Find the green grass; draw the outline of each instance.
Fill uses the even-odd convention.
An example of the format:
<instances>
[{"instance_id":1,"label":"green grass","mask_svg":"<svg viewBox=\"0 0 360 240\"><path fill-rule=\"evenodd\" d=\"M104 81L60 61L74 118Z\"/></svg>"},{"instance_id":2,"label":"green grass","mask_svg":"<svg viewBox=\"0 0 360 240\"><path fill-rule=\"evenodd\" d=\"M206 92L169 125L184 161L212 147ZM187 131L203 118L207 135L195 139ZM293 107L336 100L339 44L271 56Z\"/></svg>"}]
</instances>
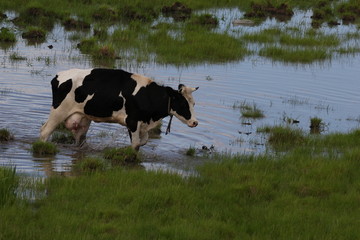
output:
<instances>
[{"instance_id":1,"label":"green grass","mask_svg":"<svg viewBox=\"0 0 360 240\"><path fill-rule=\"evenodd\" d=\"M16 174L16 169L14 168L0 167L0 209L6 205L9 204L13 203L16 198L16 190L18 186L19 182L19 178Z\"/></svg>"},{"instance_id":2,"label":"green grass","mask_svg":"<svg viewBox=\"0 0 360 240\"><path fill-rule=\"evenodd\" d=\"M22 36L24 39L28 39L30 41L37 42L41 42L45 41L47 34L46 30L43 29L39 27L33 27L33 26L28 28L23 32Z\"/></svg>"},{"instance_id":3,"label":"green grass","mask_svg":"<svg viewBox=\"0 0 360 240\"><path fill-rule=\"evenodd\" d=\"M16 41L16 37L15 33L13 33L10 29L3 27L0 30L0 42L7 43L15 43Z\"/></svg>"},{"instance_id":4,"label":"green grass","mask_svg":"<svg viewBox=\"0 0 360 240\"><path fill-rule=\"evenodd\" d=\"M186 155L189 156L195 156L196 152L196 151L195 147L190 146L186 152Z\"/></svg>"},{"instance_id":5,"label":"green grass","mask_svg":"<svg viewBox=\"0 0 360 240\"><path fill-rule=\"evenodd\" d=\"M13 10L19 12L19 17L13 22L20 27L20 31L24 31L23 36L28 38L30 34L25 30L29 25L38 29L34 34L38 41L44 41L48 32L52 30L57 22L61 24L67 29L80 31L94 29L94 34L87 34L85 39L80 40L79 48L82 53L90 55L95 65L105 65L111 67L115 65L115 61L127 62L131 61L140 62L155 62L163 64L184 65L192 65L208 63L223 63L241 60L256 50L256 54L278 61L293 63L311 63L330 59L335 53L346 54L355 54L359 52L349 38L332 34L324 34L319 31L312 33L300 28L295 31L289 29L275 28L265 29L255 33L245 33L236 37L230 30L220 33L216 30L220 20L209 14L197 14L195 10L210 8L229 8L238 7L243 10L249 10L251 6L263 6L310 7L315 6L329 14L356 12L356 0L351 1L347 4L337 2L333 4L322 1L244 1L240 3L233 0L227 1L185 1L181 2L193 10L190 18L180 22L161 22L154 25L154 21L162 14L161 9L165 6L171 6L173 2L165 0L159 0L147 2L123 0L116 2L102 0L90 4L91 0L77 1L67 1L62 4L52 2L48 0L38 0L20 4L19 0L0 2L0 9ZM349 48L338 47L343 40L349 42ZM116 31L110 33L105 30L114 25ZM246 46L247 43L260 43L260 46ZM40 34L40 29L45 32Z\"/></svg>"},{"instance_id":6,"label":"green grass","mask_svg":"<svg viewBox=\"0 0 360 240\"><path fill-rule=\"evenodd\" d=\"M47 193L30 204L19 200L10 205L0 209L0 239L165 239L328 239L356 239L360 237L358 227L360 210L358 203L360 196L359 186L360 178L360 151L358 147L360 143L360 130L346 134L332 134L325 136L304 136L309 140L297 145L285 154L273 155L219 155L198 168L198 175L185 178L176 174L138 170L126 170L122 168L116 168L106 171L96 171L92 173L69 178L59 177L48 178L44 184Z\"/></svg>"},{"instance_id":7,"label":"green grass","mask_svg":"<svg viewBox=\"0 0 360 240\"><path fill-rule=\"evenodd\" d=\"M11 130L6 129L2 128L4 129L0 129L0 142L4 142L8 141L13 140L14 137L13 136L10 131Z\"/></svg>"},{"instance_id":8,"label":"green grass","mask_svg":"<svg viewBox=\"0 0 360 240\"><path fill-rule=\"evenodd\" d=\"M274 46L270 47L265 47L260 50L259 53L260 56L266 57L276 61L295 63L312 63L316 61L322 61L330 58L331 54L327 52L325 48L313 49L290 48L286 49L282 47L277 47Z\"/></svg>"},{"instance_id":9,"label":"green grass","mask_svg":"<svg viewBox=\"0 0 360 240\"><path fill-rule=\"evenodd\" d=\"M103 153L103 157L108 160L110 161L112 166L116 166L128 164L136 164L140 163L141 160L139 155L138 152L131 147L126 147L122 148L109 148L104 150Z\"/></svg>"},{"instance_id":10,"label":"green grass","mask_svg":"<svg viewBox=\"0 0 360 240\"><path fill-rule=\"evenodd\" d=\"M104 159L97 157L86 157L86 158L79 160L76 162L73 168L74 172L81 174L92 173L99 171L104 171L106 168L106 164L104 160Z\"/></svg>"},{"instance_id":11,"label":"green grass","mask_svg":"<svg viewBox=\"0 0 360 240\"><path fill-rule=\"evenodd\" d=\"M268 140L268 141L273 147L278 149L281 148L286 148L286 149L295 147L296 146L302 144L307 140L301 130L288 127L275 127L270 130L270 134Z\"/></svg>"},{"instance_id":12,"label":"green grass","mask_svg":"<svg viewBox=\"0 0 360 240\"><path fill-rule=\"evenodd\" d=\"M263 110L259 109L257 105L255 103L251 104L250 104L245 101L244 101L240 103L234 103L233 108L239 108L242 116L244 118L261 118L265 117Z\"/></svg>"},{"instance_id":13,"label":"green grass","mask_svg":"<svg viewBox=\"0 0 360 240\"><path fill-rule=\"evenodd\" d=\"M19 53L15 52L13 52L9 55L9 59L12 61L22 61L27 60L27 58L23 56L22 57Z\"/></svg>"},{"instance_id":14,"label":"green grass","mask_svg":"<svg viewBox=\"0 0 360 240\"><path fill-rule=\"evenodd\" d=\"M37 141L32 144L31 152L35 155L39 156L43 156L54 155L58 152L58 150L55 144L48 142Z\"/></svg>"},{"instance_id":15,"label":"green grass","mask_svg":"<svg viewBox=\"0 0 360 240\"><path fill-rule=\"evenodd\" d=\"M331 58L333 52L344 52L347 50L337 50L340 44L341 40L337 35L327 35L315 30L300 31L299 29L288 29L270 28L254 33L246 33L241 36L242 39L248 42L267 44L259 50L259 55L278 61L294 63L312 63L318 61L323 61ZM354 50L349 48L349 53L354 52Z\"/></svg>"}]
</instances>

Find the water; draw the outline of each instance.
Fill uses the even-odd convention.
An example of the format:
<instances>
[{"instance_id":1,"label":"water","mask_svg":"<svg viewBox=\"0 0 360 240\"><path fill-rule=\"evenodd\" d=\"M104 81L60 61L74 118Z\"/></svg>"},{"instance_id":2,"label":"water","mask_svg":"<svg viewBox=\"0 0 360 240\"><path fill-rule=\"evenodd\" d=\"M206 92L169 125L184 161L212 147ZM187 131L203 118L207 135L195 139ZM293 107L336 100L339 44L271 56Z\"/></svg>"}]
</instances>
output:
<instances>
[{"instance_id":1,"label":"water","mask_svg":"<svg viewBox=\"0 0 360 240\"><path fill-rule=\"evenodd\" d=\"M143 166L148 169L172 169L182 173L205 161L202 157L186 157L185 152L190 147L196 147L198 155L202 155L202 147L214 146L215 151L238 153L262 153L266 147L266 136L255 132L259 126L285 124L284 119L289 118L299 120L297 127L309 132L310 117L320 117L326 124L325 133L338 132L346 132L359 127L360 121L359 105L360 101L360 56L355 56L334 58L330 61L308 65L294 65L278 63L256 56L249 57L239 62L183 67L165 66L152 63L119 65L119 67L151 77L157 82L176 88L179 83L200 88L194 94L196 104L195 109L200 125L192 130L174 118L170 135L161 134L160 139L151 139L146 146L141 148L141 152L144 156ZM64 31L61 26L56 26L44 44L30 45L20 38L14 47L0 49L0 128L8 128L14 135L16 140L6 143L0 143L0 165L15 165L17 170L24 173L47 176L54 174L67 174L76 160L82 155L97 155L102 148L129 145L129 139L125 128L116 124L92 123L88 135L87 146L82 149L69 145L59 145L60 153L51 158L36 158L30 153L31 143L38 139L40 126L46 121L51 104L51 92L50 81L57 72L71 68L93 68L92 62L75 48L74 43L66 39L73 33ZM257 120L243 119L237 106L244 102L254 104L264 112L265 118ZM296 26L296 20L308 28L309 23L309 11L299 12L287 26ZM235 32L240 29L231 25L232 20L241 16L237 11L231 10L230 19L225 19L221 26ZM240 31L252 31L285 23L277 23L270 19L258 27L244 27ZM337 32L343 33L355 31L353 26L339 26ZM13 53L26 57L26 60L14 61L8 56ZM162 130L164 134L169 118L163 120ZM217 14L227 15L220 10ZM54 45L51 50L47 45Z\"/></svg>"}]
</instances>

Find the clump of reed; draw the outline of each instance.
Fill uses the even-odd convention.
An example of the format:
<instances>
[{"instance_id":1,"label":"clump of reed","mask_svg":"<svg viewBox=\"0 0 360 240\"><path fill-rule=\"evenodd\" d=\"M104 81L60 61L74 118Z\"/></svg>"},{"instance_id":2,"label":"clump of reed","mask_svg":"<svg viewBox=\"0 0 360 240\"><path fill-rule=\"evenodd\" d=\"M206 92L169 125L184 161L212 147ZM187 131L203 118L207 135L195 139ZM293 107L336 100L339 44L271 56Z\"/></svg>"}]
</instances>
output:
<instances>
[{"instance_id":1,"label":"clump of reed","mask_svg":"<svg viewBox=\"0 0 360 240\"><path fill-rule=\"evenodd\" d=\"M105 159L110 161L112 166L116 166L130 164L137 164L141 161L139 155L139 153L131 147L129 146L130 147L118 148L108 148L103 151L103 156Z\"/></svg>"},{"instance_id":2,"label":"clump of reed","mask_svg":"<svg viewBox=\"0 0 360 240\"><path fill-rule=\"evenodd\" d=\"M76 173L82 173L80 174L92 173L102 171L104 171L106 168L107 167L105 162L104 159L97 157L86 157L82 159L80 159L74 164L73 169Z\"/></svg>"},{"instance_id":3,"label":"clump of reed","mask_svg":"<svg viewBox=\"0 0 360 240\"><path fill-rule=\"evenodd\" d=\"M16 37L15 33L10 30L9 28L3 27L0 30L0 42L5 43L15 43L16 41Z\"/></svg>"},{"instance_id":4,"label":"clump of reed","mask_svg":"<svg viewBox=\"0 0 360 240\"><path fill-rule=\"evenodd\" d=\"M55 144L54 144L50 142L37 141L32 144L31 152L35 155L38 156L49 156L57 154L59 150L58 149Z\"/></svg>"},{"instance_id":5,"label":"clump of reed","mask_svg":"<svg viewBox=\"0 0 360 240\"><path fill-rule=\"evenodd\" d=\"M289 126L275 126L271 127L269 126L265 126L260 128L259 127L256 131L260 133L264 133L268 134L268 140L267 140L271 147L272 147L276 150L285 151L283 150L288 150L306 143L308 139L306 137L303 132L299 129L293 128Z\"/></svg>"},{"instance_id":6,"label":"clump of reed","mask_svg":"<svg viewBox=\"0 0 360 240\"><path fill-rule=\"evenodd\" d=\"M14 137L11 133L10 130L3 128L4 129L0 129L0 142L6 142L14 139Z\"/></svg>"},{"instance_id":7,"label":"clump of reed","mask_svg":"<svg viewBox=\"0 0 360 240\"><path fill-rule=\"evenodd\" d=\"M195 156L196 152L196 148L192 146L190 146L187 150L185 154L188 156Z\"/></svg>"},{"instance_id":8,"label":"clump of reed","mask_svg":"<svg viewBox=\"0 0 360 240\"><path fill-rule=\"evenodd\" d=\"M233 108L239 108L242 116L244 118L261 118L265 117L263 110L262 110L258 107L256 103L250 104L245 101L244 101L240 103L234 103Z\"/></svg>"}]
</instances>

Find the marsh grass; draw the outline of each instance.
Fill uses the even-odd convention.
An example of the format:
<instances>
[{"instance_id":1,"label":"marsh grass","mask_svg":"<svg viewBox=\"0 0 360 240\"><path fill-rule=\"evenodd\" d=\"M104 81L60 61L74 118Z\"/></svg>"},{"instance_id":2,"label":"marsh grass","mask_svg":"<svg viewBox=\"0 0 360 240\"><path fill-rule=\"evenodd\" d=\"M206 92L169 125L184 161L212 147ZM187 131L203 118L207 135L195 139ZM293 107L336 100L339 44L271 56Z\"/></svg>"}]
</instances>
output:
<instances>
[{"instance_id":1,"label":"marsh grass","mask_svg":"<svg viewBox=\"0 0 360 240\"><path fill-rule=\"evenodd\" d=\"M27 58L21 55L17 52L12 52L9 56L10 61L14 62L17 61L22 61L27 60Z\"/></svg>"},{"instance_id":2,"label":"marsh grass","mask_svg":"<svg viewBox=\"0 0 360 240\"><path fill-rule=\"evenodd\" d=\"M295 145L293 149L284 154L266 155L246 155L214 154L215 158L197 168L198 172L196 176L184 177L171 173L119 168L111 169L105 172L99 171L70 178L58 177L49 177L44 184L47 195L37 199L32 203L15 202L12 206L1 208L0 237L4 239L173 239L311 239L319 238L330 239L357 239L360 235L357 224L359 213L358 202L360 195L358 188L360 177L359 158L360 130L347 134L313 135L307 146L303 144Z\"/></svg>"},{"instance_id":3,"label":"marsh grass","mask_svg":"<svg viewBox=\"0 0 360 240\"><path fill-rule=\"evenodd\" d=\"M263 44L267 44L259 50L259 55L270 58L274 60L293 63L311 63L317 61L322 61L330 58L340 44L341 40L337 35L331 34L327 35L313 29L305 31L291 29L269 28L271 29L266 29L259 32L243 34L241 38L248 42L254 42Z\"/></svg>"},{"instance_id":4,"label":"marsh grass","mask_svg":"<svg viewBox=\"0 0 360 240\"><path fill-rule=\"evenodd\" d=\"M74 164L73 169L76 173L83 174L92 173L100 171L104 171L106 168L106 164L104 160L104 159L97 157L88 157L79 160Z\"/></svg>"},{"instance_id":5,"label":"marsh grass","mask_svg":"<svg viewBox=\"0 0 360 240\"><path fill-rule=\"evenodd\" d=\"M16 5L17 0L12 3L0 3L0 8L13 8L18 10L20 16L13 21L24 29L29 25L45 30L45 35L38 32L34 34L37 42L46 40L46 33L52 29L56 23L61 23L66 29L80 31L94 29L94 35L81 40L78 47L82 53L90 55L96 65L114 66L116 60L144 62L154 61L163 64L185 65L209 63L220 63L238 61L253 53L252 47L247 46L246 43L259 43L266 46L257 46L259 55L278 61L293 63L310 63L329 59L334 53L347 54L354 54L358 52L355 46L338 49L341 40L339 36L332 34L323 34L319 30L314 35L305 30L292 28L275 28L265 29L256 33L248 33L235 37L232 33L227 31L219 33L216 29L219 24L219 19L207 13L198 15L193 10L209 7L231 7L238 6L245 11L257 6L266 11L279 11L285 14L290 13L289 7L318 5L323 10L328 12L328 3L316 2L302 2L290 1L284 2L244 1L240 4L234 1L199 2L187 1L181 2L190 8L191 15L180 22L161 21L162 8L172 5L159 0L149 2L132 1L110 2L103 0L91 4L87 1L73 1L61 5L45 0L32 1L28 3ZM116 30L111 34L105 30L114 25ZM22 35L29 39L30 35L25 31ZM338 7L343 11L349 7Z\"/></svg>"},{"instance_id":6,"label":"marsh grass","mask_svg":"<svg viewBox=\"0 0 360 240\"><path fill-rule=\"evenodd\" d=\"M116 166L130 164L136 164L140 163L141 160L139 155L138 152L131 147L126 147L122 148L109 148L104 150L103 153L103 157L106 159L110 161L112 166Z\"/></svg>"},{"instance_id":7,"label":"marsh grass","mask_svg":"<svg viewBox=\"0 0 360 240\"><path fill-rule=\"evenodd\" d=\"M16 190L18 186L19 182L19 178L16 174L16 168L2 167L0 167L0 209L5 206L4 205L13 203L16 198Z\"/></svg>"},{"instance_id":8,"label":"marsh grass","mask_svg":"<svg viewBox=\"0 0 360 240\"><path fill-rule=\"evenodd\" d=\"M259 52L259 55L265 57L278 61L294 63L311 63L315 61L322 61L328 59L330 59L331 55L326 49L320 48L311 49L293 48L287 48L271 46L272 47L266 47L262 48Z\"/></svg>"},{"instance_id":9,"label":"marsh grass","mask_svg":"<svg viewBox=\"0 0 360 240\"><path fill-rule=\"evenodd\" d=\"M250 104L245 101L242 102L238 104L234 103L233 108L239 108L242 116L244 118L261 118L265 117L263 110L260 109L256 104L257 103Z\"/></svg>"},{"instance_id":10,"label":"marsh grass","mask_svg":"<svg viewBox=\"0 0 360 240\"><path fill-rule=\"evenodd\" d=\"M196 152L196 151L195 147L191 146L187 149L187 150L185 154L188 156L195 156Z\"/></svg>"},{"instance_id":11,"label":"marsh grass","mask_svg":"<svg viewBox=\"0 0 360 240\"><path fill-rule=\"evenodd\" d=\"M56 131L52 134L51 138L51 142L66 144L71 144L75 143L75 140L73 134L70 132L62 132Z\"/></svg>"},{"instance_id":12,"label":"marsh grass","mask_svg":"<svg viewBox=\"0 0 360 240\"><path fill-rule=\"evenodd\" d=\"M43 29L39 27L35 27L34 26L27 28L22 34L22 36L23 38L28 40L32 42L41 42L45 41L47 33L46 30Z\"/></svg>"},{"instance_id":13,"label":"marsh grass","mask_svg":"<svg viewBox=\"0 0 360 240\"><path fill-rule=\"evenodd\" d=\"M0 129L0 142L6 142L14 139L14 137L11 133L10 130L3 128L4 129Z\"/></svg>"},{"instance_id":14,"label":"marsh grass","mask_svg":"<svg viewBox=\"0 0 360 240\"><path fill-rule=\"evenodd\" d=\"M149 39L150 47L149 51L156 53L156 60L162 63L185 64L205 62L213 63L239 60L249 54L249 52L246 47L242 44L240 40L233 37L227 34L222 34L208 31L200 27L193 26L184 29L176 39L169 35L169 31L165 28L159 29L150 35Z\"/></svg>"},{"instance_id":15,"label":"marsh grass","mask_svg":"<svg viewBox=\"0 0 360 240\"><path fill-rule=\"evenodd\" d=\"M40 156L44 156L55 155L57 152L58 154L58 149L55 144L48 142L37 141L32 144L31 153L32 151L33 155Z\"/></svg>"},{"instance_id":16,"label":"marsh grass","mask_svg":"<svg viewBox=\"0 0 360 240\"><path fill-rule=\"evenodd\" d=\"M10 29L3 27L0 30L0 42L5 43L15 43L16 41L16 37L15 33L10 30Z\"/></svg>"},{"instance_id":17,"label":"marsh grass","mask_svg":"<svg viewBox=\"0 0 360 240\"><path fill-rule=\"evenodd\" d=\"M312 117L310 120L310 133L318 134L319 133L323 131L324 131L325 124L321 118L316 117Z\"/></svg>"},{"instance_id":18,"label":"marsh grass","mask_svg":"<svg viewBox=\"0 0 360 240\"><path fill-rule=\"evenodd\" d=\"M289 126L264 126L257 129L257 132L261 133L265 133L269 134L267 140L271 147L274 149L278 151L283 151L291 149L297 146L304 145L308 140L308 139L301 129L293 128Z\"/></svg>"}]
</instances>

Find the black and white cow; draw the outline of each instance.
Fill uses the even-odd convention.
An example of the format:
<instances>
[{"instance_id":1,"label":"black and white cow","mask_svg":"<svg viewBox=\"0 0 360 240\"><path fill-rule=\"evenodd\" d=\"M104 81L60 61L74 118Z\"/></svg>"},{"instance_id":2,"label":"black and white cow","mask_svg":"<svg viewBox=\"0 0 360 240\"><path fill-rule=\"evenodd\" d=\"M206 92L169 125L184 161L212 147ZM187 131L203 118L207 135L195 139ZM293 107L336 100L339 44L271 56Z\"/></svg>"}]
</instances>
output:
<instances>
[{"instance_id":1,"label":"black and white cow","mask_svg":"<svg viewBox=\"0 0 360 240\"><path fill-rule=\"evenodd\" d=\"M65 126L73 132L77 143L79 143L81 137L85 136L89 128L91 121L102 122L118 123L128 128L131 140L131 144L134 149L138 149L148 141L148 131L157 125L162 118L173 115L190 127L195 127L199 124L194 115L194 100L191 93L198 88L191 88L180 84L177 91L169 87L161 86L154 82L150 78L120 70L100 69L75 69L59 72L51 82L52 88L53 99L51 111L47 122L42 126L40 134L40 140L47 141L49 137L55 129L60 123L65 122Z\"/></svg>"}]
</instances>

